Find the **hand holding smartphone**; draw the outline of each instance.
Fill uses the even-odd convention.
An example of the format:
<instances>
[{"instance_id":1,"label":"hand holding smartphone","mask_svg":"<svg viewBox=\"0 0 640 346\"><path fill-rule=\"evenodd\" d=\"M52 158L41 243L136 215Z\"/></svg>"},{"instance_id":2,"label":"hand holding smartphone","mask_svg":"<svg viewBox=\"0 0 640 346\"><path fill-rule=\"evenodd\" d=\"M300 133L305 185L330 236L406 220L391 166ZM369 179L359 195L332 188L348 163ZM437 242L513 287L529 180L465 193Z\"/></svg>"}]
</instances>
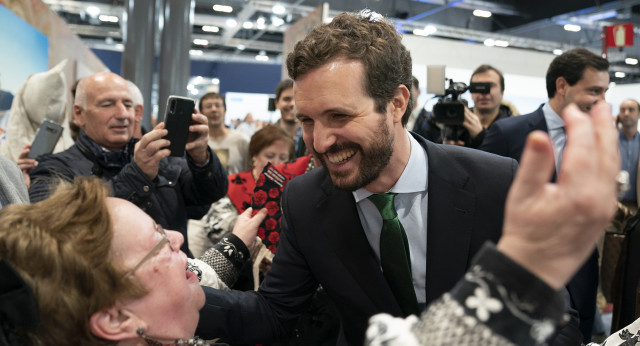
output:
<instances>
[{"instance_id":1,"label":"hand holding smartphone","mask_svg":"<svg viewBox=\"0 0 640 346\"><path fill-rule=\"evenodd\" d=\"M183 157L184 153L189 131L189 127L195 107L195 102L193 99L171 95L168 99L165 111L165 127L168 131L168 135L163 137L171 142L168 148L171 152L171 156Z\"/></svg>"},{"instance_id":2,"label":"hand holding smartphone","mask_svg":"<svg viewBox=\"0 0 640 346\"><path fill-rule=\"evenodd\" d=\"M41 155L52 153L61 135L63 130L62 126L46 118L41 124L32 143L30 151L26 158L34 159Z\"/></svg>"}]
</instances>

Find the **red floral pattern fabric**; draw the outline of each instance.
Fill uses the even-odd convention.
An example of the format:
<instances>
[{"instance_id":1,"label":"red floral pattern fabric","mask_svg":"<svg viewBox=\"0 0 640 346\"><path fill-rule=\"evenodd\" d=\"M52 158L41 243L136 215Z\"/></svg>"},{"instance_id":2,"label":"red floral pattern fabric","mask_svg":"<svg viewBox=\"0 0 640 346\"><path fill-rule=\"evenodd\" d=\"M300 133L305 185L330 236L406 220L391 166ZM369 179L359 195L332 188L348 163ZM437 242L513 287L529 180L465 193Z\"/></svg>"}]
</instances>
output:
<instances>
[{"instance_id":1,"label":"red floral pattern fabric","mask_svg":"<svg viewBox=\"0 0 640 346\"><path fill-rule=\"evenodd\" d=\"M269 250L275 254L277 249L277 245L280 239L281 223L282 212L281 211L281 195L284 188L285 184L296 176L305 173L308 168L311 155L298 158L293 162L275 166L268 164L263 170L254 186L253 197L251 201L251 206L254 210L254 213L263 208L267 208L268 212L267 216L258 230L258 235ZM231 183L229 190L231 192Z\"/></svg>"}]
</instances>

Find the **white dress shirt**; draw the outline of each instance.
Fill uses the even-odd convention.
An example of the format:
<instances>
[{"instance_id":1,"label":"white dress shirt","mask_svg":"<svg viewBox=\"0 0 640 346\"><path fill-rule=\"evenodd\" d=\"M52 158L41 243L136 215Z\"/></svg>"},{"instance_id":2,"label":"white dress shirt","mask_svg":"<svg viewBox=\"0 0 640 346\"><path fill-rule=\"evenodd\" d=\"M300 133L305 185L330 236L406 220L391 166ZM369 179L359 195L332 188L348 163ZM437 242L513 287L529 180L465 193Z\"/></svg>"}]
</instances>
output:
<instances>
[{"instance_id":1,"label":"white dress shirt","mask_svg":"<svg viewBox=\"0 0 640 346\"><path fill-rule=\"evenodd\" d=\"M426 263L428 192L428 165L427 154L423 147L407 131L406 135L410 138L411 149L410 158L399 179L396 183L388 192L398 193L394 201L398 216L407 236L410 250L413 284L418 303L426 303ZM363 187L353 192L357 205L358 213L365 233L372 248L380 261L380 248L379 244L382 225L382 218L379 211L367 197L372 194Z\"/></svg>"},{"instance_id":2,"label":"white dress shirt","mask_svg":"<svg viewBox=\"0 0 640 346\"><path fill-rule=\"evenodd\" d=\"M562 159L562 155L566 141L566 134L564 128L564 122L560 116L552 109L547 102L543 107L543 111L545 120L547 125L549 135L552 141L554 153L555 165L556 169L556 173L559 173Z\"/></svg>"}]
</instances>

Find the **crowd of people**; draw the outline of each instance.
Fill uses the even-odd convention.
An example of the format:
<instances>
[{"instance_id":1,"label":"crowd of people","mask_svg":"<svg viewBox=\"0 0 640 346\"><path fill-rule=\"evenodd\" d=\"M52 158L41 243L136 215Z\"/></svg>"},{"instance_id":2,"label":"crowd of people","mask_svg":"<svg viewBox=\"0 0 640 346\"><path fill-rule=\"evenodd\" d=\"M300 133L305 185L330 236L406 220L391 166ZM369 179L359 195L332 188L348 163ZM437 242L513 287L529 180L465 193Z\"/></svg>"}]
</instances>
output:
<instances>
[{"instance_id":1,"label":"crowd of people","mask_svg":"<svg viewBox=\"0 0 640 346\"><path fill-rule=\"evenodd\" d=\"M172 156L163 121L148 130L140 126L145 102L135 84L110 71L83 77L74 87L71 121L78 130L73 146L30 159L32 132L9 132L2 150L13 154L0 160L0 345L202 345L215 342L231 344L380 345L578 345L590 343L596 319L599 268L596 244L617 216L619 229L631 224L638 208L639 102L624 100L615 120L604 97L609 84L608 61L582 47L566 51L551 62L546 77L548 100L531 114L520 115L504 101L505 79L499 68L483 63L470 75L470 83L482 83L489 89L471 94L475 106L464 108L464 121L454 129L436 122L433 115L418 105L419 83L412 73L412 58L394 27L375 12L342 13L309 33L285 59L289 78L274 87L280 121L262 127L228 128L224 94L206 93L194 108L183 157ZM606 340L608 346L640 339L640 323L631 318ZM22 88L25 96L34 91L33 81L59 73L31 76ZM20 109L29 109L33 100L21 98ZM65 114L39 114L42 119Z\"/></svg>"}]
</instances>

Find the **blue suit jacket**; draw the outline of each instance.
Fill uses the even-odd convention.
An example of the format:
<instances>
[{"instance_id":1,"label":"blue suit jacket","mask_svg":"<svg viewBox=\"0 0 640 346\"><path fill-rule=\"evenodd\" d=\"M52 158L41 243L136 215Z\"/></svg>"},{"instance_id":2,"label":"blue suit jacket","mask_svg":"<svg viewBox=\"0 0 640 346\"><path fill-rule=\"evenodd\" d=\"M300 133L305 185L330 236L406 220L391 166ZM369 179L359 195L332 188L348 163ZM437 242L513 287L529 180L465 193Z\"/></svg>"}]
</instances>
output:
<instances>
[{"instance_id":1,"label":"blue suit jacket","mask_svg":"<svg viewBox=\"0 0 640 346\"><path fill-rule=\"evenodd\" d=\"M548 132L548 128L544 116L542 106L535 111L526 115L511 117L497 121L490 127L484 140L479 149L499 155L513 158L519 162L529 133L536 130ZM585 343L591 340L591 336L595 314L595 305L598 282L598 256L597 249L567 285L571 300L571 306L578 311L580 318L580 324L579 328L583 335ZM556 177L555 173L551 181L555 181Z\"/></svg>"}]
</instances>

